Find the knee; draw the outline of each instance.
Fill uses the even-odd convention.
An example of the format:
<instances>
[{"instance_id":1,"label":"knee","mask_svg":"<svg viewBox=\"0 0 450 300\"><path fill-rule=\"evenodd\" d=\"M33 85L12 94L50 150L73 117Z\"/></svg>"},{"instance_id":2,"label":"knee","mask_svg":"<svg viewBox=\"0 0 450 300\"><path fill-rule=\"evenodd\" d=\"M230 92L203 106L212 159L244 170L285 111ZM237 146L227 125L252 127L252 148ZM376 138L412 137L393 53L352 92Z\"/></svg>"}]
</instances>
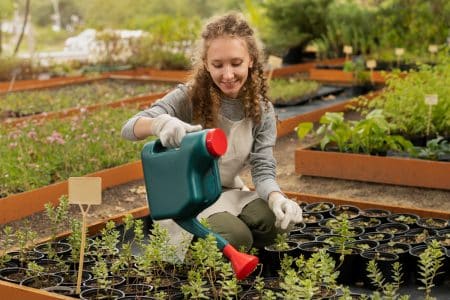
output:
<instances>
[{"instance_id":1,"label":"knee","mask_svg":"<svg viewBox=\"0 0 450 300\"><path fill-rule=\"evenodd\" d=\"M226 240L234 247L238 250L244 248L247 250L251 249L253 242L253 237L252 233L246 224L236 217L228 213L218 213L213 215L208 218L208 222L212 231L222 236Z\"/></svg>"}]
</instances>

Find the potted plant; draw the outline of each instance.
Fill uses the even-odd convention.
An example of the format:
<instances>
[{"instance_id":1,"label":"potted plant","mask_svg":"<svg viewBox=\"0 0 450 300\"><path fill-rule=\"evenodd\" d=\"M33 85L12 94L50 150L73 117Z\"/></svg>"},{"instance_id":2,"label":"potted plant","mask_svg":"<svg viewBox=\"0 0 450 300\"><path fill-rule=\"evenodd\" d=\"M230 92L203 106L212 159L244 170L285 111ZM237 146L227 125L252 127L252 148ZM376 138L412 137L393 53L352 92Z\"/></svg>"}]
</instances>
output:
<instances>
[{"instance_id":1,"label":"potted plant","mask_svg":"<svg viewBox=\"0 0 450 300\"><path fill-rule=\"evenodd\" d=\"M379 219L382 223L385 222L386 222L387 218L391 213L390 211L381 209L363 209L365 210L361 210L361 216L366 217Z\"/></svg>"},{"instance_id":2,"label":"potted plant","mask_svg":"<svg viewBox=\"0 0 450 300\"><path fill-rule=\"evenodd\" d=\"M444 229L448 226L448 221L444 219L440 218L435 218L429 217L431 218L418 218L420 219L416 220L416 224L420 227L428 229L433 229L437 230Z\"/></svg>"},{"instance_id":3,"label":"potted plant","mask_svg":"<svg viewBox=\"0 0 450 300\"><path fill-rule=\"evenodd\" d=\"M311 203L307 205L304 207L304 211L307 213L319 213L323 215L325 219L325 217L329 217L331 216L330 214L331 210L336 206L333 203L329 202L314 202L316 203Z\"/></svg>"},{"instance_id":4,"label":"potted plant","mask_svg":"<svg viewBox=\"0 0 450 300\"><path fill-rule=\"evenodd\" d=\"M347 219L353 219L357 218L360 214L360 210L358 207L351 205L339 205L332 209L330 213L332 217L333 217L339 220L343 218L344 215Z\"/></svg>"},{"instance_id":5,"label":"potted plant","mask_svg":"<svg viewBox=\"0 0 450 300\"><path fill-rule=\"evenodd\" d=\"M385 223L380 225L376 228L376 232L379 232L390 233L394 235L400 235L404 234L409 231L409 226L403 223Z\"/></svg>"}]
</instances>

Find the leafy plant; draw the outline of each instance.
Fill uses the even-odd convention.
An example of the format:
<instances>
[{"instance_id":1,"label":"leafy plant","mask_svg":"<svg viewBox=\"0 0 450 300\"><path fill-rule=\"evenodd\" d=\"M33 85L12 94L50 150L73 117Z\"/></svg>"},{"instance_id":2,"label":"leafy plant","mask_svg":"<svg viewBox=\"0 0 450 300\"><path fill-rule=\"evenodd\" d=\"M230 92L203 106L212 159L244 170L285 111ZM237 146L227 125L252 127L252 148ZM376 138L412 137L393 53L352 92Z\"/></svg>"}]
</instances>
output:
<instances>
[{"instance_id":1,"label":"leafy plant","mask_svg":"<svg viewBox=\"0 0 450 300\"><path fill-rule=\"evenodd\" d=\"M134 265L135 259L132 250L134 246L138 246L142 250L144 246L143 242L144 240L144 234L142 229L143 225L142 220L135 220L131 214L127 214L123 219L124 223L124 229L122 234L121 247L118 259L114 260L111 267L111 273L119 275L124 276L128 285L130 283L130 279L132 275L137 275L137 270L134 269ZM133 233L133 237L131 240L127 241L124 239L131 233ZM125 273L120 273L120 270L125 270Z\"/></svg>"},{"instance_id":2,"label":"leafy plant","mask_svg":"<svg viewBox=\"0 0 450 300\"><path fill-rule=\"evenodd\" d=\"M52 243L56 242L57 234L60 229L62 224L67 221L69 210L69 201L67 195L64 195L59 198L59 204L55 207L50 203L46 203L44 206L47 217L49 219L51 227L50 226L51 233L50 238L47 244L48 258L52 259L56 257L55 247Z\"/></svg>"},{"instance_id":3,"label":"leafy plant","mask_svg":"<svg viewBox=\"0 0 450 300\"><path fill-rule=\"evenodd\" d=\"M11 226L5 226L2 231L2 237L0 240L0 268L4 267L6 263L10 261L12 257L8 254L8 250L14 245L14 232Z\"/></svg>"},{"instance_id":4,"label":"leafy plant","mask_svg":"<svg viewBox=\"0 0 450 300\"><path fill-rule=\"evenodd\" d=\"M273 103L281 103L290 101L298 98L311 96L315 94L320 87L319 83L312 81L289 79L272 79L270 83L269 97Z\"/></svg>"},{"instance_id":5,"label":"leafy plant","mask_svg":"<svg viewBox=\"0 0 450 300\"><path fill-rule=\"evenodd\" d=\"M347 60L344 64L343 71L346 72L351 72L353 77L354 83L357 84L365 84L369 82L370 82L370 73L365 69L364 60L362 59L358 59L354 60Z\"/></svg>"},{"instance_id":6,"label":"leafy plant","mask_svg":"<svg viewBox=\"0 0 450 300\"><path fill-rule=\"evenodd\" d=\"M382 292L382 299L405 299L405 300L410 298L406 295L400 296L398 293L401 284L402 270L401 264L399 262L395 262L392 266L393 273L392 277L393 281L388 283L379 269L375 260L370 260L367 265L368 276L371 280L371 281L378 290ZM378 295L378 293L375 294Z\"/></svg>"},{"instance_id":7,"label":"leafy plant","mask_svg":"<svg viewBox=\"0 0 450 300\"><path fill-rule=\"evenodd\" d=\"M431 295L431 291L434 284L433 282L436 276L441 273L440 270L443 265L444 258L444 254L442 248L437 240L432 240L425 250L419 256L419 266L420 270L419 272L420 276L419 280L424 285L418 288L425 291L425 299L432 299Z\"/></svg>"}]
</instances>

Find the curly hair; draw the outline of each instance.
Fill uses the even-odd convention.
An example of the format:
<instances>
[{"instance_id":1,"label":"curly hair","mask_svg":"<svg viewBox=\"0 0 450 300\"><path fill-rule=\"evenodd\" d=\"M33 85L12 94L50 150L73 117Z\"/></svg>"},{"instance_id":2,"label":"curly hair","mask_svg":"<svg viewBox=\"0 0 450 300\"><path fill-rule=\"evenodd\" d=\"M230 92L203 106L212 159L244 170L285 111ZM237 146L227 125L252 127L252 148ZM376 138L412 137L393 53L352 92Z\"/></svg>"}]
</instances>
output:
<instances>
[{"instance_id":1,"label":"curly hair","mask_svg":"<svg viewBox=\"0 0 450 300\"><path fill-rule=\"evenodd\" d=\"M189 95L193 108L193 121L201 125L205 128L217 127L217 118L220 105L220 90L215 84L205 66L206 56L210 41L223 36L236 37L240 38L246 43L249 54L253 62L253 67L249 69L249 75L241 90L239 95L243 100L245 118L251 118L255 124L259 124L261 120L262 109L267 109L268 105L267 89L268 89L263 67L264 57L261 42L256 38L255 33L241 13L233 12L222 16L214 17L207 22L201 35L201 39L198 44L198 48L193 59L193 67L189 83L190 89Z\"/></svg>"}]
</instances>

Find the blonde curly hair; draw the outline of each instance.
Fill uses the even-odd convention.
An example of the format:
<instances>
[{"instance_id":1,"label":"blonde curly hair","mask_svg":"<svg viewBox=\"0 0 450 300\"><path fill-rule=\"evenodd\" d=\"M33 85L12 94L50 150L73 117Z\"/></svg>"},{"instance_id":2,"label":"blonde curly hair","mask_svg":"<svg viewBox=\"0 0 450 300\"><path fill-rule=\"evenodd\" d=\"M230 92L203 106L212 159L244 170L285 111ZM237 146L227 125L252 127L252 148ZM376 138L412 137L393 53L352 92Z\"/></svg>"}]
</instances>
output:
<instances>
[{"instance_id":1,"label":"blonde curly hair","mask_svg":"<svg viewBox=\"0 0 450 300\"><path fill-rule=\"evenodd\" d=\"M189 95L193 108L193 122L200 124L205 128L210 128L217 127L217 117L220 105L220 91L213 81L209 73L205 68L206 54L211 40L224 36L238 37L245 41L251 58L253 61L253 67L249 69L249 75L239 95L243 100L244 110L245 117L253 119L254 124L259 124L261 120L262 109L267 109L268 105L267 90L267 82L265 77L263 65L264 59L261 42L256 38L254 30L250 26L241 13L233 12L225 15L214 17L207 22L201 35L201 39L198 44L198 48L193 59L193 67L189 83L190 89Z\"/></svg>"}]
</instances>

